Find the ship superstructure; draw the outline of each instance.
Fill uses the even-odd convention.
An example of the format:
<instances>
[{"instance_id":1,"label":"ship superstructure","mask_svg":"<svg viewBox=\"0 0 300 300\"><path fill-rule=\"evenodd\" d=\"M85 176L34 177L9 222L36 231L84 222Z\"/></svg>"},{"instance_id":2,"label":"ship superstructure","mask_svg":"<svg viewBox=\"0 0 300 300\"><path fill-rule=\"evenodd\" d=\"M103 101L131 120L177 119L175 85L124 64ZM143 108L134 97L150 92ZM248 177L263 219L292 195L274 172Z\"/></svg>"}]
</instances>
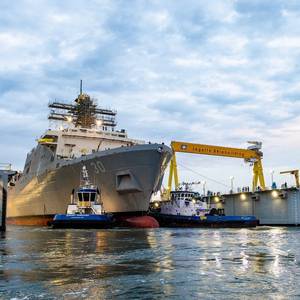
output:
<instances>
[{"instance_id":1,"label":"ship superstructure","mask_svg":"<svg viewBox=\"0 0 300 300\"><path fill-rule=\"evenodd\" d=\"M106 150L122 146L130 146L138 144L144 144L144 141L132 139L129 139L125 129L115 130L116 124L115 117L118 112L108 109L98 108L94 100L89 95L82 93L82 86L81 84L80 93L73 103L75 104L70 104L56 101L49 103L50 113L48 119L54 121L55 130L50 129L45 132L37 142L47 147L60 158L67 159L71 159L99 151Z\"/></svg>"},{"instance_id":2,"label":"ship superstructure","mask_svg":"<svg viewBox=\"0 0 300 300\"><path fill-rule=\"evenodd\" d=\"M151 194L159 189L162 181L163 174L172 154L171 149L163 144L146 144L140 140L130 139L124 129L116 130L116 111L108 109L98 108L93 99L80 89L80 93L72 104L55 101L49 104L50 111L49 120L54 123L54 128L48 129L38 140L38 144L27 156L23 173L18 179L14 186L10 187L8 210L8 217L15 223L33 223L32 219L45 219L58 213L64 213L69 193L76 185L81 168L85 165L95 184L102 187L103 202L107 212L118 213L138 213L147 211Z\"/></svg>"}]
</instances>

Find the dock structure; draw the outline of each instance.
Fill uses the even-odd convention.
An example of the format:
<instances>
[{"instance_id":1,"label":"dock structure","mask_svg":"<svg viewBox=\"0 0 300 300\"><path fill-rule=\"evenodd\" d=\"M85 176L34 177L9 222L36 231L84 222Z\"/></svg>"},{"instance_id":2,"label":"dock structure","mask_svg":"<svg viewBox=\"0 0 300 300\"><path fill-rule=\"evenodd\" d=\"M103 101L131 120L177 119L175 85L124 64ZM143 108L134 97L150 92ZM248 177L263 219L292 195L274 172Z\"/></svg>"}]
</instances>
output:
<instances>
[{"instance_id":1,"label":"dock structure","mask_svg":"<svg viewBox=\"0 0 300 300\"><path fill-rule=\"evenodd\" d=\"M16 172L12 170L11 165L12 164L0 164L0 232L6 230L6 217L7 197L7 188L10 177L14 175Z\"/></svg>"},{"instance_id":2,"label":"dock structure","mask_svg":"<svg viewBox=\"0 0 300 300\"><path fill-rule=\"evenodd\" d=\"M254 192L246 192L227 194L219 196L214 196L210 197L210 202L216 206L216 208L224 209L226 215L238 216L249 215L254 215L258 220L259 218L260 225L273 225L300 226L300 189L295 187L291 187L293 188L267 190Z\"/></svg>"}]
</instances>

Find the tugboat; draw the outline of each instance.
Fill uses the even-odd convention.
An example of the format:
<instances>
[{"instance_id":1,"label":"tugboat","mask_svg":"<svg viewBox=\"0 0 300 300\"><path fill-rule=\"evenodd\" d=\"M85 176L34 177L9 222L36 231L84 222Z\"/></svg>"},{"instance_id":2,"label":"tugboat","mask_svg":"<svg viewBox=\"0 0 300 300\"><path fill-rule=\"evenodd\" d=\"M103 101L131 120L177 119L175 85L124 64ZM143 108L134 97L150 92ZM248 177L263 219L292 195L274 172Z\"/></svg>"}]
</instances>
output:
<instances>
[{"instance_id":1,"label":"tugboat","mask_svg":"<svg viewBox=\"0 0 300 300\"><path fill-rule=\"evenodd\" d=\"M254 227L258 225L258 220L253 216L225 216L224 209L218 209L209 205L197 192L185 190L179 190L170 192L170 200L153 202L150 208L150 215L157 219L161 227L240 227Z\"/></svg>"},{"instance_id":2,"label":"tugboat","mask_svg":"<svg viewBox=\"0 0 300 300\"><path fill-rule=\"evenodd\" d=\"M86 166L83 166L81 172L80 185L79 189L75 192L74 188L71 195L71 203L68 205L66 214L56 214L53 219L52 226L54 228L105 228L112 227L114 221L112 215L105 213L101 199L101 194L97 186L91 184Z\"/></svg>"}]
</instances>

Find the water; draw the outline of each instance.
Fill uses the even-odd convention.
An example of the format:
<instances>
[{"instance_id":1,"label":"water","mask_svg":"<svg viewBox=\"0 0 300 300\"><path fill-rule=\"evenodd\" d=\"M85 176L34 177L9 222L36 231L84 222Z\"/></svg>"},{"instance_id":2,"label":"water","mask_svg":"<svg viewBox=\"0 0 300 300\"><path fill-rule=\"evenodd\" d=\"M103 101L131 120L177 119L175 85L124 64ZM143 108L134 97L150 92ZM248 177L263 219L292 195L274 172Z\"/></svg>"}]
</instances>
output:
<instances>
[{"instance_id":1,"label":"water","mask_svg":"<svg viewBox=\"0 0 300 300\"><path fill-rule=\"evenodd\" d=\"M162 299L283 299L300 297L299 285L300 281L300 228L262 227L253 229L148 229L74 230L53 230L45 228L24 228L11 226L0 240L0 298L7 299Z\"/></svg>"}]
</instances>

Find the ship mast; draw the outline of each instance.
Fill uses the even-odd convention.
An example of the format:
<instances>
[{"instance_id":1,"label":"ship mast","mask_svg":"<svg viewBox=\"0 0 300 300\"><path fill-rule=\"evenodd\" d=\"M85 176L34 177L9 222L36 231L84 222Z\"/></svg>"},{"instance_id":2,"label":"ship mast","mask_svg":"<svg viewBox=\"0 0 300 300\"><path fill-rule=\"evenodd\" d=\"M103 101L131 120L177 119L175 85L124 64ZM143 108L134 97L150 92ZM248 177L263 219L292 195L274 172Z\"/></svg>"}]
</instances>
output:
<instances>
[{"instance_id":1,"label":"ship mast","mask_svg":"<svg viewBox=\"0 0 300 300\"><path fill-rule=\"evenodd\" d=\"M48 119L51 120L61 121L71 123L76 127L85 128L92 128L95 126L104 126L109 127L113 129L116 125L115 119L116 111L111 110L107 109L98 108L93 99L87 94L82 92L82 79L80 82L80 93L76 99L74 100L75 104L69 104L55 101L50 103L49 107L51 110Z\"/></svg>"},{"instance_id":2,"label":"ship mast","mask_svg":"<svg viewBox=\"0 0 300 300\"><path fill-rule=\"evenodd\" d=\"M80 86L80 93L76 99L74 100L77 104L75 107L74 115L75 119L75 126L78 127L86 128L90 128L95 125L96 125L96 107L97 107L93 102L89 95L85 94L82 93L82 81L81 79Z\"/></svg>"}]
</instances>

